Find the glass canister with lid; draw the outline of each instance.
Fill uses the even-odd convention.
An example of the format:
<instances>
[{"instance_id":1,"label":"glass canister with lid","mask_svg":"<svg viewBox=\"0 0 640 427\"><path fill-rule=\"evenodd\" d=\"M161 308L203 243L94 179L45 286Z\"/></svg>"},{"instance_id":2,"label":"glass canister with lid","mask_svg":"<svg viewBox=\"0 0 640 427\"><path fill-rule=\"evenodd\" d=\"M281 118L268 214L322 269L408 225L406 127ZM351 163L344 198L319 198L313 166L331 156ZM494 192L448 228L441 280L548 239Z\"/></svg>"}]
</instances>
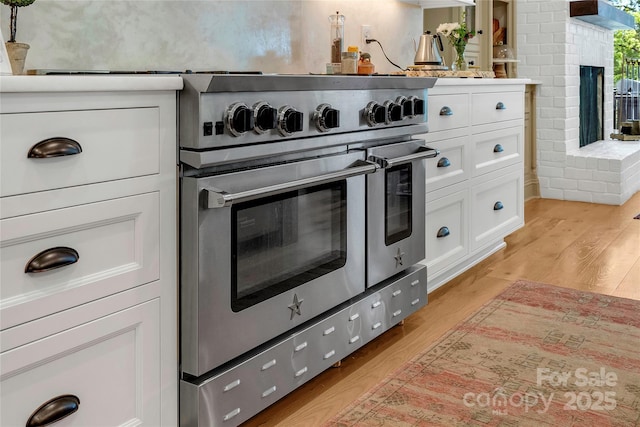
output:
<instances>
[{"instance_id":1,"label":"glass canister with lid","mask_svg":"<svg viewBox=\"0 0 640 427\"><path fill-rule=\"evenodd\" d=\"M341 57L341 74L357 74L358 68L358 46L349 46L346 52L342 52Z\"/></svg>"},{"instance_id":2,"label":"glass canister with lid","mask_svg":"<svg viewBox=\"0 0 640 427\"><path fill-rule=\"evenodd\" d=\"M330 62L335 64L341 62L341 54L343 50L344 32L345 15L340 15L338 10L335 15L330 15L329 18L331 28L330 31L331 53L331 58Z\"/></svg>"}]
</instances>

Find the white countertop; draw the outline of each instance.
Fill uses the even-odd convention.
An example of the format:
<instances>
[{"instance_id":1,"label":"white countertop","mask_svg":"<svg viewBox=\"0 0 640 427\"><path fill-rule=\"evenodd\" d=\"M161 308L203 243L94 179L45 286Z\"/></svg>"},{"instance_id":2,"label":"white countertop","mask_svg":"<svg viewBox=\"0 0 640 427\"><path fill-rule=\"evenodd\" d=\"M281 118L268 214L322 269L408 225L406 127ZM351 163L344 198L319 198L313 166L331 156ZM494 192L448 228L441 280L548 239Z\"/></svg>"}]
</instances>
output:
<instances>
[{"instance_id":1,"label":"white countertop","mask_svg":"<svg viewBox=\"0 0 640 427\"><path fill-rule=\"evenodd\" d=\"M89 92L112 91L144 91L179 90L183 88L182 78L178 75L161 75L157 74L143 75L120 75L107 74L103 75L42 75L0 76L0 93L23 92Z\"/></svg>"},{"instance_id":2,"label":"white countertop","mask_svg":"<svg viewBox=\"0 0 640 427\"><path fill-rule=\"evenodd\" d=\"M44 75L0 76L0 93L23 92L88 92L111 91L132 91L181 90L183 86L182 78L178 75L154 74L134 74L128 75L112 74L96 75ZM499 85L537 84L532 79L519 78L438 78L435 86L447 86Z\"/></svg>"}]
</instances>

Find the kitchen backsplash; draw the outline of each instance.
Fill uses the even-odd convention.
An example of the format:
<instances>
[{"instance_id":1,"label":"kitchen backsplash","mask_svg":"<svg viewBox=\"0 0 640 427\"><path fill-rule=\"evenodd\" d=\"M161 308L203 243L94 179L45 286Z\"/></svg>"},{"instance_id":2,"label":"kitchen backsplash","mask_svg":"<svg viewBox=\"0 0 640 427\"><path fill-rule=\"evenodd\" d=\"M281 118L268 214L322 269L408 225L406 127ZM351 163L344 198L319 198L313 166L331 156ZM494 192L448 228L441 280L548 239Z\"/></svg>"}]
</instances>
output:
<instances>
[{"instance_id":1,"label":"kitchen backsplash","mask_svg":"<svg viewBox=\"0 0 640 427\"><path fill-rule=\"evenodd\" d=\"M17 41L31 44L25 69L152 70L258 70L269 73L323 73L330 56L329 15L338 11L345 16L345 45L358 45L361 50L370 52L377 72L387 73L399 70L387 62L378 43L361 46L360 40L361 24L371 25L373 37L381 42L386 53L392 61L404 67L413 63L414 43L422 31L422 10L418 7L394 0L359 0L337 1L310 0L292 1L255 0L213 1L171 0L96 0L92 1L38 0L30 6L19 9ZM7 40L9 7L0 5L2 35Z\"/></svg>"}]
</instances>

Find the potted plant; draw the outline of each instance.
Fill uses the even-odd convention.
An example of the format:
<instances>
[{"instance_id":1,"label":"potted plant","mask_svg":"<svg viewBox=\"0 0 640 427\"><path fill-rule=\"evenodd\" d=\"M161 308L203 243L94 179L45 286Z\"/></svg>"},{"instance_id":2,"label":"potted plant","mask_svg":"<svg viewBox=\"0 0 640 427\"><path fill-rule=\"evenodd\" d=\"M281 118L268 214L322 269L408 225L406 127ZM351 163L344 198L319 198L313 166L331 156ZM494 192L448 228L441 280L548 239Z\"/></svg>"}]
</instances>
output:
<instances>
[{"instance_id":1,"label":"potted plant","mask_svg":"<svg viewBox=\"0 0 640 427\"><path fill-rule=\"evenodd\" d=\"M13 74L22 74L23 72L26 55L29 48L29 44L16 42L17 18L18 8L27 6L33 3L36 0L0 0L1 3L10 6L10 36L6 44L7 51L11 65Z\"/></svg>"}]
</instances>

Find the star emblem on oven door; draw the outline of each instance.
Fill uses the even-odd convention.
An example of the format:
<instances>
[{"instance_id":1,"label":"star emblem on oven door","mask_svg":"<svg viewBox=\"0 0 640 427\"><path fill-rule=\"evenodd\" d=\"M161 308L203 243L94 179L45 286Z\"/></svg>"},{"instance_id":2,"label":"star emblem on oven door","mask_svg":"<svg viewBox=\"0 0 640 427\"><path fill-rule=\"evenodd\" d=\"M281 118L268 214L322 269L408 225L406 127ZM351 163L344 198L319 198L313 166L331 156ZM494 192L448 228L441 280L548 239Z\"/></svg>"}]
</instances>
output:
<instances>
[{"instance_id":1,"label":"star emblem on oven door","mask_svg":"<svg viewBox=\"0 0 640 427\"><path fill-rule=\"evenodd\" d=\"M292 304L288 305L288 307L291 311L291 315L290 320L294 319L295 314L300 315L301 315L301 306L304 300L305 299L298 299L298 298L297 294L294 294L293 300Z\"/></svg>"},{"instance_id":2,"label":"star emblem on oven door","mask_svg":"<svg viewBox=\"0 0 640 427\"><path fill-rule=\"evenodd\" d=\"M396 256L394 256L394 257L396 261L396 268L399 266L403 266L403 262L402 258L405 254L406 253L402 252L400 248L398 248Z\"/></svg>"}]
</instances>

